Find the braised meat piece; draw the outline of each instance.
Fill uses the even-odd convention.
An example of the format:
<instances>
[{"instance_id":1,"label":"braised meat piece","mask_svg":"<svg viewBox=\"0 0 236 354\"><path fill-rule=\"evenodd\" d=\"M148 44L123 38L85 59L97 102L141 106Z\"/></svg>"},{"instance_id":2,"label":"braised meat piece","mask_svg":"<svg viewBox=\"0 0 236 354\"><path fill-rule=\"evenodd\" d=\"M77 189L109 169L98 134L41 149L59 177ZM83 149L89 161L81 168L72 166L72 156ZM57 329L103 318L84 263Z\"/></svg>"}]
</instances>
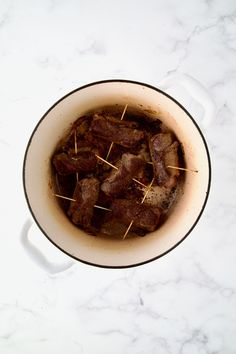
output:
<instances>
[{"instance_id":1,"label":"braised meat piece","mask_svg":"<svg viewBox=\"0 0 236 354\"><path fill-rule=\"evenodd\" d=\"M140 172L144 169L144 161L139 157L135 155L128 153L122 154L121 164L117 170L112 170L111 174L104 181L101 186L101 190L106 194L110 196L117 196L123 192L129 185L134 177L137 177Z\"/></svg>"},{"instance_id":2,"label":"braised meat piece","mask_svg":"<svg viewBox=\"0 0 236 354\"><path fill-rule=\"evenodd\" d=\"M165 162L165 166L174 166L178 167L179 165L179 160L178 153L179 143L176 141L174 141L165 151L165 155L164 160ZM176 186L177 182L177 180L178 176L179 178L180 172L178 169L168 168L169 179L166 183L165 186L169 188Z\"/></svg>"},{"instance_id":3,"label":"braised meat piece","mask_svg":"<svg viewBox=\"0 0 236 354\"><path fill-rule=\"evenodd\" d=\"M99 137L93 135L91 131L89 131L89 132L85 134L85 141L90 148L90 152L91 151L100 156L102 156L107 153L108 149L109 149L110 143L107 141Z\"/></svg>"},{"instance_id":4,"label":"braised meat piece","mask_svg":"<svg viewBox=\"0 0 236 354\"><path fill-rule=\"evenodd\" d=\"M89 129L90 123L93 117L85 115L78 118L73 124L70 130L66 136L61 140L59 145L60 151L64 152L68 152L68 150L72 148L74 149L75 141L75 133L76 135L78 148L80 144L81 145L84 146L84 139L83 139L86 133Z\"/></svg>"},{"instance_id":5,"label":"braised meat piece","mask_svg":"<svg viewBox=\"0 0 236 354\"><path fill-rule=\"evenodd\" d=\"M86 132L88 132L90 125L90 124L92 117L88 116L83 116L79 118L74 122L73 127L75 129L76 133L77 139L82 138L83 138Z\"/></svg>"},{"instance_id":6,"label":"braised meat piece","mask_svg":"<svg viewBox=\"0 0 236 354\"><path fill-rule=\"evenodd\" d=\"M90 127L92 133L110 142L113 142L122 146L129 148L136 146L145 136L144 131L136 129L137 123L128 122L119 120L111 117L105 117L95 113Z\"/></svg>"},{"instance_id":7,"label":"braised meat piece","mask_svg":"<svg viewBox=\"0 0 236 354\"><path fill-rule=\"evenodd\" d=\"M78 172L89 172L93 171L96 167L97 163L97 158L96 160L95 154L89 151L83 151L78 153L75 157L70 156L65 153L62 153L54 155L53 160L53 164L58 174L63 175L67 175L72 174Z\"/></svg>"},{"instance_id":8,"label":"braised meat piece","mask_svg":"<svg viewBox=\"0 0 236 354\"><path fill-rule=\"evenodd\" d=\"M74 191L73 196L74 201L71 202L69 207L68 214L73 222L77 225L82 225L85 229L90 226L93 213L93 208L97 201L99 193L99 182L96 178L93 177L89 178L85 178L78 182Z\"/></svg>"},{"instance_id":9,"label":"braised meat piece","mask_svg":"<svg viewBox=\"0 0 236 354\"><path fill-rule=\"evenodd\" d=\"M154 173L157 180L158 185L166 187L171 188L175 186L177 182L177 178L179 175L179 171L175 169L166 168L169 165L179 167L178 154L178 142L176 141L173 142L173 137L171 133L161 133L157 134L151 138L149 144L151 157L153 164Z\"/></svg>"},{"instance_id":10,"label":"braised meat piece","mask_svg":"<svg viewBox=\"0 0 236 354\"><path fill-rule=\"evenodd\" d=\"M139 228L149 231L153 231L157 228L160 218L161 213L160 209L156 207L152 207L144 204L137 203L131 200L123 199L115 199L111 205L112 212L114 217L118 220L122 221L124 224L129 225L132 219L134 221L133 225Z\"/></svg>"}]
</instances>

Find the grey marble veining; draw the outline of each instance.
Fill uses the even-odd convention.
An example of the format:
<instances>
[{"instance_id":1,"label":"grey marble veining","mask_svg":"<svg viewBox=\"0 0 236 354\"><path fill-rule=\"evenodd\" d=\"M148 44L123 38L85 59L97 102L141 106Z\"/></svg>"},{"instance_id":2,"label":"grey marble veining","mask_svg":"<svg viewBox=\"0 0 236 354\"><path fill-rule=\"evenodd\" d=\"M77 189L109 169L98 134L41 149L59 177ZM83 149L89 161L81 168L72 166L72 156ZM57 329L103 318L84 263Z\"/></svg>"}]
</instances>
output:
<instances>
[{"instance_id":1,"label":"grey marble veining","mask_svg":"<svg viewBox=\"0 0 236 354\"><path fill-rule=\"evenodd\" d=\"M0 125L1 189L0 304L0 354L58 353L79 354L236 354L236 237L236 158L236 102L235 98L236 76L236 4L234 0L177 1L173 0L85 1L44 0L40 2L0 0ZM194 77L204 85L216 103L217 112L213 122L204 132L210 149L213 173L212 186L209 200L202 218L192 233L181 245L161 259L138 268L119 270L98 269L78 263L71 268L57 275L51 275L38 268L24 252L19 241L20 231L29 215L24 198L21 178L23 157L27 142L33 128L45 111L59 98L71 90L91 81L109 78L128 78L156 85L168 74L178 74L185 73ZM197 106L190 102L188 108L200 125L201 117ZM45 238L43 248L50 247ZM178 96L178 90L173 94Z\"/></svg>"}]
</instances>

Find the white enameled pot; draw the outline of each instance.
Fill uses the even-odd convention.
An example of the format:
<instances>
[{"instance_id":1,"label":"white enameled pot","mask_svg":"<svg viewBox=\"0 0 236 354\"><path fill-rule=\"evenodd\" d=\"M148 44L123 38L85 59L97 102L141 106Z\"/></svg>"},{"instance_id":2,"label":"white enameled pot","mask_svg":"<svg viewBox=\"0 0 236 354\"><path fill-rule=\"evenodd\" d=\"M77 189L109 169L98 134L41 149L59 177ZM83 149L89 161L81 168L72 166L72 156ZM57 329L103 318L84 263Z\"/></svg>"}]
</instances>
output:
<instances>
[{"instance_id":1,"label":"white enameled pot","mask_svg":"<svg viewBox=\"0 0 236 354\"><path fill-rule=\"evenodd\" d=\"M93 265L112 268L136 266L155 259L164 255L181 243L192 230L198 221L204 209L209 193L211 174L210 160L207 146L203 134L193 118L182 105L162 90L143 83L125 80L107 80L89 84L72 91L57 102L48 110L36 126L28 143L25 155L23 171L23 181L26 199L34 220L48 239L63 252L77 260ZM172 129L183 146L186 166L188 169L198 170L198 173L186 173L183 195L179 199L167 221L157 230L144 237L140 237L122 240L93 237L80 230L70 222L59 206L55 196L53 196L50 184L50 159L57 144L74 121L80 116L91 110L114 104L140 108L153 117L159 117L167 127ZM199 101L204 101L205 113L205 121L211 114L212 103L206 103L207 94L201 86L193 79L185 76L183 83L188 89L191 85L191 92L197 93ZM169 84L167 79L161 86L166 88Z\"/></svg>"}]
</instances>

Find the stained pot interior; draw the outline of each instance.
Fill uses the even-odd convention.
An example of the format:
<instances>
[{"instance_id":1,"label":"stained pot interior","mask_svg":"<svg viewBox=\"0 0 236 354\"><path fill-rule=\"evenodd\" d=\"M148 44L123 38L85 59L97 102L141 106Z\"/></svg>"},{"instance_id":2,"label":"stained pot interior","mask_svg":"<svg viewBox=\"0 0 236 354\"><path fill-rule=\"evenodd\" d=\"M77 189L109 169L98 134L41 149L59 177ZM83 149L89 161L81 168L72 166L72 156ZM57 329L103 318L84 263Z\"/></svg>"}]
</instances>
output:
<instances>
[{"instance_id":1,"label":"stained pot interior","mask_svg":"<svg viewBox=\"0 0 236 354\"><path fill-rule=\"evenodd\" d=\"M48 238L61 249L70 255L80 260L98 265L115 267L128 266L141 263L162 255L182 240L196 222L205 202L209 181L209 163L204 142L196 126L190 117L178 104L163 93L148 86L130 82L110 81L87 86L68 95L47 112L36 128L30 141L26 155L24 173L25 190L30 208L35 219ZM183 192L167 221L156 231L144 237L122 240L104 239L88 235L73 225L66 217L52 194L50 182L51 177L50 158L58 142L68 129L75 119L91 110L110 105L124 105L140 109L152 117L157 117L162 120L165 125L172 129L183 147L186 167L198 170L198 173L186 173Z\"/></svg>"}]
</instances>

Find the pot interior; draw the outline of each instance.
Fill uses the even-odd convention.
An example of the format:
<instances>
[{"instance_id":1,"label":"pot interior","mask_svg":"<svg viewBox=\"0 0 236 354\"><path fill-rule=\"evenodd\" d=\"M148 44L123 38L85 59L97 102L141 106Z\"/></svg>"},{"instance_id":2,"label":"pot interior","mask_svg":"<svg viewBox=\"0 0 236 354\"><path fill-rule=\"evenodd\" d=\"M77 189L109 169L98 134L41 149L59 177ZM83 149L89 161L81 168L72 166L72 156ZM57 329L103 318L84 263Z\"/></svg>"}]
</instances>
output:
<instances>
[{"instance_id":1,"label":"pot interior","mask_svg":"<svg viewBox=\"0 0 236 354\"><path fill-rule=\"evenodd\" d=\"M79 260L100 266L115 267L125 267L142 263L163 255L179 243L191 230L197 221L204 207L209 189L210 171L210 164L206 144L196 124L187 112L175 101L161 91L146 85L133 82L116 80L96 83L81 88L69 94L55 104L42 118L32 135L26 152L24 168L24 183L27 200L33 216L43 232L53 243L68 254ZM110 239L90 236L72 224L64 214L52 192L50 159L58 142L65 134L76 119L89 111L112 105L124 106L127 105L144 113L154 119L158 118L169 128L173 131L180 142L184 151L185 167L192 170L197 170L199 173L185 172L184 184L177 203L173 206L172 211L165 223L157 230L148 234L144 237L128 238L124 240Z\"/></svg>"}]
</instances>

